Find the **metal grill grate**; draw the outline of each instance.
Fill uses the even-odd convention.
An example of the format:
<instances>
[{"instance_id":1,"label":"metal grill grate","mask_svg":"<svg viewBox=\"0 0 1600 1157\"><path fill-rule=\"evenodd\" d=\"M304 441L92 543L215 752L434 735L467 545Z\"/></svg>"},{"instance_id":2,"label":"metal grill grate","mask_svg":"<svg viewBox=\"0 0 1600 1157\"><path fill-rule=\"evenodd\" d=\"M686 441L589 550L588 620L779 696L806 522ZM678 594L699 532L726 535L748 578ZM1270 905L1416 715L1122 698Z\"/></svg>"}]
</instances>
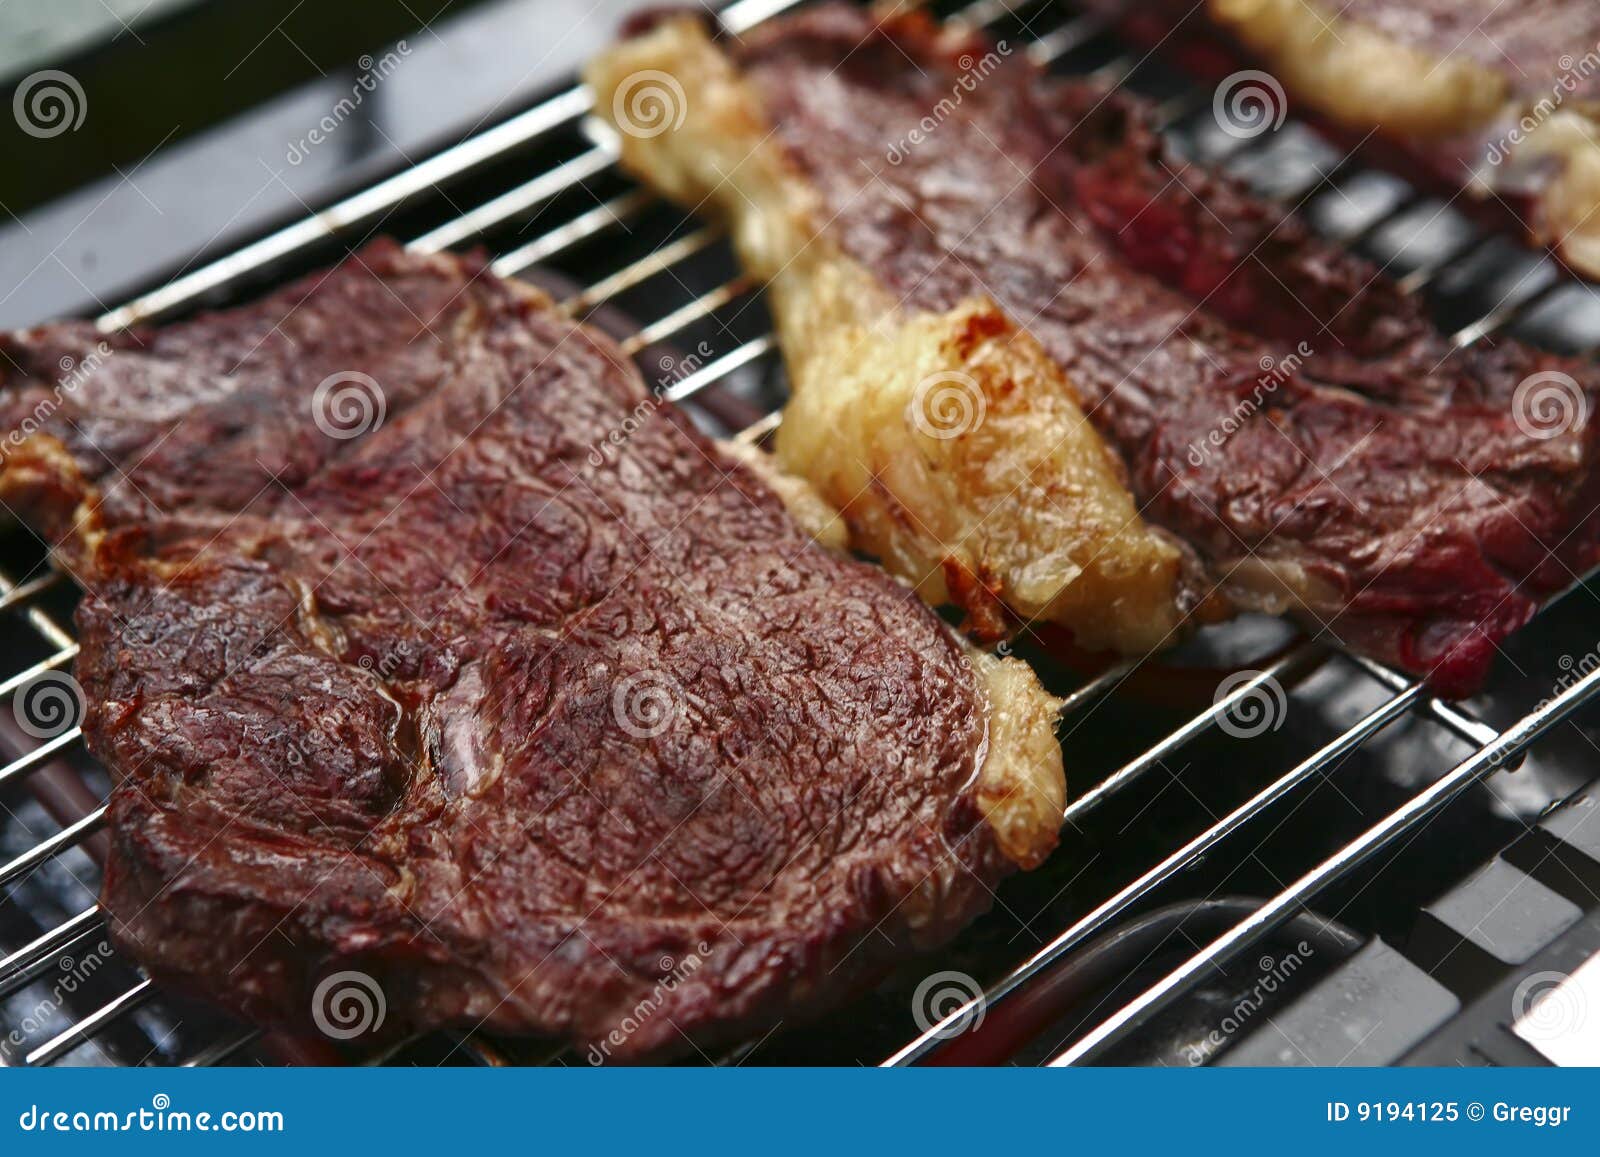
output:
<instances>
[{"instance_id":1,"label":"metal grill grate","mask_svg":"<svg viewBox=\"0 0 1600 1157\"><path fill-rule=\"evenodd\" d=\"M423 252L476 243L496 251L495 273L517 276L563 262L611 272L566 295L569 310L598 318L623 309L644 320L623 343L636 356L664 343L704 337L709 354L666 392L673 401L705 404L701 417L750 439L775 429L780 371L755 284L734 270L718 229L687 221L617 175L606 130L587 121L588 95L576 88L385 181L147 294L99 319L104 329L174 316L198 305L232 300L337 253L338 247L414 221L412 247ZM1237 833L1406 718L1440 730L1465 757L1406 796L1329 855L1307 854L1294 877L1247 919L1197 949L1157 983L1075 1035L1055 1061L1091 1060L1382 849L1409 836L1457 794L1504 765L1600 690L1600 671L1582 678L1506 727L1494 726L1431 696L1416 682L1367 659L1340 655L1321 642L1300 642L1222 699L1163 733L1146 727L1138 754L1100 775L1073 759L1075 794L1064 820L1075 833L1093 832L1109 804L1208 736L1224 713L1271 680L1337 665L1367 688L1366 706L1318 747L1156 860L1110 881L1104 898L1027 953L1015 950L985 996L989 1005L1005 999L1203 858L1229 852ZM1325 230L1393 265L1406 289L1438 289L1445 315L1461 311L1455 339L1463 347L1517 325L1539 340L1580 348L1600 337L1595 299L1535 254L1508 258L1506 243L1464 227L1392 178L1366 172L1292 129L1249 143L1207 132L1210 90L1187 89L1121 52L1102 24L1051 2L977 1L954 14L1027 40L1036 60L1152 88L1179 147L1251 178ZM0 789L22 786L45 803L62 826L10 855L0 870L10 903L26 905L29 882L76 856L67 873L93 885L104 780L91 766L75 728L0 765ZM176 1056L165 1040L195 1016L136 976L11 1061L50 1064L113 1032L130 1032L163 1062L210 1064L239 1058L261 1034L213 1022L187 1052ZM42 672L67 668L78 650L66 623L71 591L59 573L14 581L28 563L7 555L0 577L0 615L30 637L33 658L0 681L0 697L10 697ZM93 901L53 919L34 910L41 932L0 960L0 1003L105 934ZM534 178L479 201L469 212L444 216L440 187L464 185L532 152L547 159ZM1067 727L1119 693L1138 664L1128 661L1070 689ZM957 1009L892 1053L889 1064L926 1057L968 1009ZM724 11L726 25L739 32L799 0L741 0ZM501 1063L497 1045L471 1038L458 1045L480 1063Z\"/></svg>"}]
</instances>

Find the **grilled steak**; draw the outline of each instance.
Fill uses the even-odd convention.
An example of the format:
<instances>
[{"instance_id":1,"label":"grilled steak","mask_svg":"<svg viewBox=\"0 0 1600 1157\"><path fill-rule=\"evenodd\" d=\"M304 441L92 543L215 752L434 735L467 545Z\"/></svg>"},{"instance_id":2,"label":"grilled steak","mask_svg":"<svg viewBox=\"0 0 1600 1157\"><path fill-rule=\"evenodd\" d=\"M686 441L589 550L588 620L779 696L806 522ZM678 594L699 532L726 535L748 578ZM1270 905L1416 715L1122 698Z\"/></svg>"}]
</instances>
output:
<instances>
[{"instance_id":1,"label":"grilled steak","mask_svg":"<svg viewBox=\"0 0 1600 1157\"><path fill-rule=\"evenodd\" d=\"M1247 64L1264 67L1285 87L1291 105L1347 144L1363 146L1384 161L1455 199L1490 222L1552 247L1572 266L1590 277L1600 277L1600 20L1600 8L1590 0L1542 0L1513 4L1490 0L1210 0L1199 6L1184 0L1130 4L1125 0L1090 0L1090 6L1113 17L1134 39L1183 56L1187 64L1217 79Z\"/></svg>"},{"instance_id":2,"label":"grilled steak","mask_svg":"<svg viewBox=\"0 0 1600 1157\"><path fill-rule=\"evenodd\" d=\"M619 123L625 160L669 194L725 214L747 264L769 277L795 386L778 444L785 464L810 476L897 570L923 577L885 522L935 523L952 489L982 510L961 532L971 541L1004 543L1012 569L983 576L989 594L1037 614L1028 563L1059 579L1059 534L1111 507L1102 487L1085 485L1076 404L1120 455L1140 514L1198 550L1219 590L1240 607L1295 611L1313 631L1427 677L1442 694L1466 695L1484 680L1497 644L1596 557L1594 369L1510 343L1459 352L1393 283L1231 182L1168 155L1138 100L1049 77L1001 44L915 14L882 19L855 8L828 5L762 26L736 43L715 44L694 18L667 18L627 41L591 71L600 106ZM996 431L972 421L940 444L904 433L919 415L883 404L896 359L968 375L1009 424ZM629 131L630 78L664 73L685 96L674 131ZM917 340L903 319L964 317L966 327ZM990 469L976 479L949 469L950 443ZM912 447L910 467L859 453L878 444ZM1013 440L1033 422L1031 437L1072 450L1040 455Z\"/></svg>"},{"instance_id":3,"label":"grilled steak","mask_svg":"<svg viewBox=\"0 0 1600 1157\"><path fill-rule=\"evenodd\" d=\"M398 1033L440 1025L565 1036L601 1059L650 1057L720 1040L839 1001L901 953L941 941L988 905L995 880L1052 848L1064 798L1051 701L1022 664L970 651L897 581L812 543L768 487L650 393L609 340L571 322L537 291L489 276L474 259L408 256L386 243L250 307L104 340L87 325L54 325L1 340L3 421L18 431L0 474L0 496L58 546L87 592L78 616L89 747L116 775L104 901L116 938L156 977L266 1023Z\"/></svg>"}]
</instances>

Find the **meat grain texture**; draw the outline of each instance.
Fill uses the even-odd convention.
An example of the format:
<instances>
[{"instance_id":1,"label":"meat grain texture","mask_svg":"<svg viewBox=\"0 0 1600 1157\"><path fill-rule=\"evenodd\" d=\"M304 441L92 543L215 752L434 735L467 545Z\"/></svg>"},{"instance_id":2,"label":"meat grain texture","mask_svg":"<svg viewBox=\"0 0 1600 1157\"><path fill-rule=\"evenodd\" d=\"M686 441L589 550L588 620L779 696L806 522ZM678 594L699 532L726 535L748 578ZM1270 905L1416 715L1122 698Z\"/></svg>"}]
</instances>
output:
<instances>
[{"instance_id":1,"label":"meat grain texture","mask_svg":"<svg viewBox=\"0 0 1600 1157\"><path fill-rule=\"evenodd\" d=\"M87 592L78 616L89 747L115 774L104 902L116 940L156 978L269 1025L339 1028L337 975L364 972L384 994L382 1039L439 1026L554 1035L622 1060L710 1047L844 1000L897 956L941 942L988 905L997 879L1052 849L1065 795L1051 701L1021 664L974 653L884 573L813 544L766 485L647 392L637 372L607 339L572 323L536 291L489 276L475 259L411 256L383 243L253 306L104 340L89 325L57 325L0 339L0 419L33 431L5 457L0 496L51 541ZM68 391L53 385L65 357L86 370Z\"/></svg>"},{"instance_id":2,"label":"meat grain texture","mask_svg":"<svg viewBox=\"0 0 1600 1157\"><path fill-rule=\"evenodd\" d=\"M779 456L843 510L859 540L937 600L962 604L981 627L1004 622L995 607L1066 624L1087 644L1138 652L1175 637L1186 616L1242 609L1295 613L1310 631L1419 675L1451 698L1480 688L1501 642L1597 559L1595 367L1508 342L1460 351L1392 281L1230 180L1171 155L1139 98L1046 76L1018 50L920 13L883 17L848 5L822 5L718 41L695 16L660 17L589 69L599 109L619 123L624 161L667 194L727 218L746 264L769 279L794 389L779 437ZM685 93L673 131L628 132L626 98L636 77L667 74ZM931 433L916 406L916 373L961 381L975 421Z\"/></svg>"}]
</instances>

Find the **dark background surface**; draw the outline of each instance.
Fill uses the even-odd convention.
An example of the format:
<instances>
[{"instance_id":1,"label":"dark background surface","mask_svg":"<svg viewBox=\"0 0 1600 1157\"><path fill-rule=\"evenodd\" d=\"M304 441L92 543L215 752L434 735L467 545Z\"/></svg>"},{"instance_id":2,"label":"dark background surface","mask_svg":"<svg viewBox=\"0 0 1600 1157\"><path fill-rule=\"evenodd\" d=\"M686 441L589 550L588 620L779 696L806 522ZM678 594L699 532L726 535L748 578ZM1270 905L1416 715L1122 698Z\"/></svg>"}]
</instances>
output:
<instances>
[{"instance_id":1,"label":"dark background surface","mask_svg":"<svg viewBox=\"0 0 1600 1157\"><path fill-rule=\"evenodd\" d=\"M0 301L0 328L104 311L165 275L223 252L520 111L568 81L579 62L607 41L634 0L206 0L124 25L108 13L102 36L59 59L29 58L0 78L5 104L0 125ZM32 137L20 127L14 101L27 78L45 67L67 73L83 91L81 125L47 138ZM329 117L336 126L307 148L309 133Z\"/></svg>"}]
</instances>

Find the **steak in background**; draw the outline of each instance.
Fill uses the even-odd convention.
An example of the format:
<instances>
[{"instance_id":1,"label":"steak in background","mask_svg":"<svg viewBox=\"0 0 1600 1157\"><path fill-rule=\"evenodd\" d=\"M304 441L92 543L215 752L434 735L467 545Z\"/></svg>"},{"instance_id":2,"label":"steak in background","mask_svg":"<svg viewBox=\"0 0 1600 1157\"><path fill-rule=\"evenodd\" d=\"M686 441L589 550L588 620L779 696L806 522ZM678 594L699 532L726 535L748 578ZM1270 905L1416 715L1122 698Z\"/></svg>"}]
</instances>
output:
<instances>
[{"instance_id":1,"label":"steak in background","mask_svg":"<svg viewBox=\"0 0 1600 1157\"><path fill-rule=\"evenodd\" d=\"M917 13L887 17L831 4L765 23L744 37L715 43L695 16L659 17L589 70L599 108L620 125L624 161L667 194L726 216L746 264L773 281L774 307L795 383L778 444L785 465L813 479L869 545L885 518L917 520L936 503L875 473L865 495L891 490L896 503L861 506L828 446L900 438L917 414L880 404L900 386L885 351L908 350L918 369L964 372L1016 429L1036 423L1082 449L1077 406L1120 456L1139 516L1187 544L1204 561L1211 590L1241 608L1293 612L1310 630L1426 678L1441 695L1463 697L1483 684L1499 643L1596 560L1595 368L1509 342L1459 351L1393 282L1231 181L1169 154L1143 101L1081 81L1056 81L1006 45ZM1106 504L1074 474L1076 459L1025 450L977 425L950 433L929 458L943 486L1013 484L966 533L1028 548L1051 575L1057 544L1034 535ZM664 132L628 132L630 78L665 72L684 93L682 116ZM969 318L967 328L921 344L900 338L909 319ZM960 451L942 447L969 447L972 476L937 468ZM1012 591L996 580L985 591L1009 604ZM892 550L888 564L921 578ZM1215 609L1205 589L1187 601ZM915 454L934 440L910 438Z\"/></svg>"},{"instance_id":2,"label":"steak in background","mask_svg":"<svg viewBox=\"0 0 1600 1157\"><path fill-rule=\"evenodd\" d=\"M1541 0L1512 4L1494 0L1208 0L1200 6L1186 0L1079 0L1080 5L1110 17L1132 40L1171 55L1208 80L1225 79L1244 66L1264 67L1284 88L1293 112L1319 124L1329 135L1426 186L1494 226L1550 248L1579 274L1600 279L1600 7L1591 0Z\"/></svg>"}]
</instances>

